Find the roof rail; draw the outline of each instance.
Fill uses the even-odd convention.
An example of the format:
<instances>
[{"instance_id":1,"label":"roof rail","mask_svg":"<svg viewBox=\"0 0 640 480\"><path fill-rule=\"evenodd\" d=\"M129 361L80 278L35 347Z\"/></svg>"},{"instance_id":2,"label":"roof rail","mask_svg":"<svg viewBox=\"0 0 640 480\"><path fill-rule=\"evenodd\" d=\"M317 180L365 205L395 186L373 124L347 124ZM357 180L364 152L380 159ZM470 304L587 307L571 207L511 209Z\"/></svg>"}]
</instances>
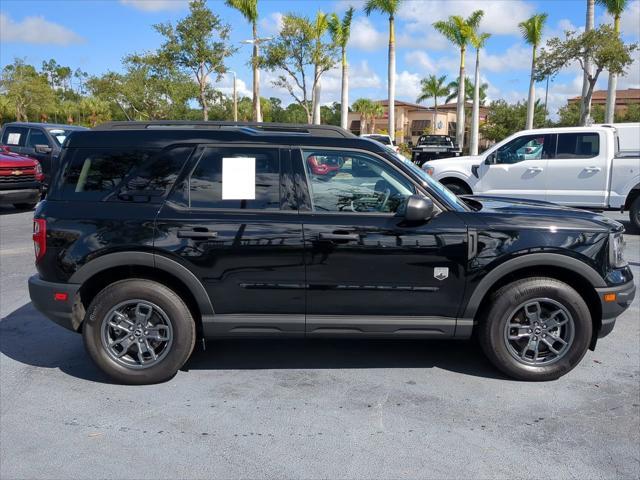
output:
<instances>
[{"instance_id":1,"label":"roof rail","mask_svg":"<svg viewBox=\"0 0 640 480\"><path fill-rule=\"evenodd\" d=\"M339 137L348 138L356 136L341 127L329 125L320 125L250 122L206 121L187 121L161 120L159 121L125 121L107 122L94 127L93 130L111 130L172 129L240 129L245 132L256 135L263 134L281 134L308 135L318 137Z\"/></svg>"}]
</instances>

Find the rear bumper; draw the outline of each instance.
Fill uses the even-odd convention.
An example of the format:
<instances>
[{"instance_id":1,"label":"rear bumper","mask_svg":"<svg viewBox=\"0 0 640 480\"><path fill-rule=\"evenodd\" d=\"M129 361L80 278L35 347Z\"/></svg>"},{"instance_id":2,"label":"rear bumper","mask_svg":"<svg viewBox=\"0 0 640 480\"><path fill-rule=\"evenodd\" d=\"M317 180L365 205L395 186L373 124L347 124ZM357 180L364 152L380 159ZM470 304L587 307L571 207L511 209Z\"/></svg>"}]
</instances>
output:
<instances>
[{"instance_id":1,"label":"rear bumper","mask_svg":"<svg viewBox=\"0 0 640 480\"><path fill-rule=\"evenodd\" d=\"M16 203L31 203L35 204L40 200L41 196L41 189L20 189L16 190L0 190L0 205L8 205Z\"/></svg>"},{"instance_id":2,"label":"rear bumper","mask_svg":"<svg viewBox=\"0 0 640 480\"><path fill-rule=\"evenodd\" d=\"M83 309L77 294L80 287L79 284L58 283L43 281L37 274L28 279L29 292L31 300L36 309L40 311L52 321L65 328L73 331L77 331L82 321L83 317L82 313ZM67 300L63 301L55 300L55 293L67 293Z\"/></svg>"},{"instance_id":3,"label":"rear bumper","mask_svg":"<svg viewBox=\"0 0 640 480\"><path fill-rule=\"evenodd\" d=\"M615 325L616 319L622 313L631 305L636 293L636 287L632 279L631 281L616 287L597 288L596 291L600 299L602 310L602 326L597 336L603 337L611 333ZM611 302L604 301L604 294L616 293L616 300Z\"/></svg>"}]
</instances>

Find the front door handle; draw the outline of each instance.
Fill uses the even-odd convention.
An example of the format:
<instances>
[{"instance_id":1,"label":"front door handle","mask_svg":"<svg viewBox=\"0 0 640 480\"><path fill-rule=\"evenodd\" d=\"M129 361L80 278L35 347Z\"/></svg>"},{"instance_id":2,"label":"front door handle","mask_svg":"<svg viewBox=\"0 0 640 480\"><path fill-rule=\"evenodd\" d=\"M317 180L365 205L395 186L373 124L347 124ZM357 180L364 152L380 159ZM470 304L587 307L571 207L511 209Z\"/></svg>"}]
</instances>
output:
<instances>
[{"instance_id":1,"label":"front door handle","mask_svg":"<svg viewBox=\"0 0 640 480\"><path fill-rule=\"evenodd\" d=\"M600 167L590 166L592 167L587 167L584 169L587 173L591 173L600 172L601 170L601 168Z\"/></svg>"},{"instance_id":2,"label":"front door handle","mask_svg":"<svg viewBox=\"0 0 640 480\"><path fill-rule=\"evenodd\" d=\"M353 233L320 233L318 238L323 241L344 242L344 243L349 242L358 242L360 239L360 235Z\"/></svg>"},{"instance_id":3,"label":"front door handle","mask_svg":"<svg viewBox=\"0 0 640 480\"><path fill-rule=\"evenodd\" d=\"M541 167L530 167L527 169L531 172L542 172L543 170L543 168Z\"/></svg>"},{"instance_id":4,"label":"front door handle","mask_svg":"<svg viewBox=\"0 0 640 480\"><path fill-rule=\"evenodd\" d=\"M179 230L177 235L179 239L180 238L205 239L216 238L219 233L216 232L205 230Z\"/></svg>"}]
</instances>

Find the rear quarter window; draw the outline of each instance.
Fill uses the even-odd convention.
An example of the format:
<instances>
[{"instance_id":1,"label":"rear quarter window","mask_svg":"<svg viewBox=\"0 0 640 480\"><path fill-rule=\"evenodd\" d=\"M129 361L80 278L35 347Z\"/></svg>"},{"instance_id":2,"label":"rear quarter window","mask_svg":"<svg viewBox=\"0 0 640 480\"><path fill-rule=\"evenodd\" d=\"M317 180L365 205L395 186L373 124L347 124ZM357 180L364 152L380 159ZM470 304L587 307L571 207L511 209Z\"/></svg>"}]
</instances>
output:
<instances>
[{"instance_id":1,"label":"rear quarter window","mask_svg":"<svg viewBox=\"0 0 640 480\"><path fill-rule=\"evenodd\" d=\"M103 201L149 201L163 197L174 183L182 167L194 149L190 146L179 146L163 150L155 149L121 149L101 148L91 149L81 148L68 150L66 166L60 182L61 199L66 200Z\"/></svg>"}]
</instances>

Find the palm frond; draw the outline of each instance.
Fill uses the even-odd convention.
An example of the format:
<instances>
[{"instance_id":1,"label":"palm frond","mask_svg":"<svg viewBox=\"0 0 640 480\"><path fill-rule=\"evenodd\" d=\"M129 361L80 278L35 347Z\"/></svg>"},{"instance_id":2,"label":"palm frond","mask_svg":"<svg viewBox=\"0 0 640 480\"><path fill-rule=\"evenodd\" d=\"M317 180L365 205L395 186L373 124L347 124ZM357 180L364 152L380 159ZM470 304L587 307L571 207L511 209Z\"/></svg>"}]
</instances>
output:
<instances>
[{"instance_id":1,"label":"palm frond","mask_svg":"<svg viewBox=\"0 0 640 480\"><path fill-rule=\"evenodd\" d=\"M626 8L628 4L628 0L596 0L596 3L604 7L610 15L615 17L620 16Z\"/></svg>"},{"instance_id":2,"label":"palm frond","mask_svg":"<svg viewBox=\"0 0 640 480\"><path fill-rule=\"evenodd\" d=\"M257 0L225 0L226 5L239 11L249 22L254 23L258 21L258 15Z\"/></svg>"}]
</instances>

